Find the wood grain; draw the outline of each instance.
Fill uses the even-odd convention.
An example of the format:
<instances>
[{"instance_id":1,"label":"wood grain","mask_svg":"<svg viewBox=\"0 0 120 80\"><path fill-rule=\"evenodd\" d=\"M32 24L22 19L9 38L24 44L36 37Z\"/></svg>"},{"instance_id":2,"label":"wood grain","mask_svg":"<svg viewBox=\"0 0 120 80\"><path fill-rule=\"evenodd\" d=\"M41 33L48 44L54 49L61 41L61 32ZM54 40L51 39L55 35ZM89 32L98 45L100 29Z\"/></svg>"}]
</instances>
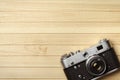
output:
<instances>
[{"instance_id":1,"label":"wood grain","mask_svg":"<svg viewBox=\"0 0 120 80\"><path fill-rule=\"evenodd\" d=\"M0 77L3 78L44 78L48 79L51 78L52 80L52 78L56 79L59 78L57 79L61 78L65 78L63 71L61 69L63 68L0 68L1 70ZM53 73L51 75L51 72L55 72Z\"/></svg>"},{"instance_id":2,"label":"wood grain","mask_svg":"<svg viewBox=\"0 0 120 80\"><path fill-rule=\"evenodd\" d=\"M14 34L7 33L5 34L0 34L1 39L0 40L0 44L2 45L6 45L4 44L9 45L7 44L12 45L23 45L21 44L29 45L33 44L34 46L34 44L47 45L89 45L87 44L92 45L98 43L99 40L104 38L109 39L112 43L113 44L120 44L120 34L73 34L75 33L67 34L56 34L58 33L54 34L36 34L38 33L34 34L33 33L25 34L16 34L18 33Z\"/></svg>"},{"instance_id":3,"label":"wood grain","mask_svg":"<svg viewBox=\"0 0 120 80\"><path fill-rule=\"evenodd\" d=\"M19 11L39 11L43 10L47 11L56 10L61 11L59 10L64 11L64 10L71 11L78 10L82 11L86 10L91 11L118 11L116 12L120 11L120 5L119 7L120 1L118 0L99 0L101 1L97 0L91 0L93 1L86 0L82 1L82 0L59 0L61 1L57 0L43 0L45 1L41 0L24 0L26 1L22 0L18 1L14 0L9 1L7 0L0 0L1 1L0 6L1 4L0 10L3 11L16 11L14 12Z\"/></svg>"},{"instance_id":4,"label":"wood grain","mask_svg":"<svg viewBox=\"0 0 120 80\"><path fill-rule=\"evenodd\" d=\"M4 79L6 78L1 78L0 80L67 80L65 78L63 79L47 79L35 78L18 78L20 79L16 78L10 78Z\"/></svg>"},{"instance_id":5,"label":"wood grain","mask_svg":"<svg viewBox=\"0 0 120 80\"><path fill-rule=\"evenodd\" d=\"M0 28L0 33L43 33L41 34L45 33L43 34L49 33L47 34L52 33L83 33L81 34L86 33L84 34L89 33L117 33L115 34L120 33L120 26L119 28L120 23L118 22L109 22L111 23L107 22L74 22L64 21L62 22L36 22L38 23L34 22L27 23L25 22L26 23L21 22L17 23L16 22L10 23L6 22L8 23L0 23L1 27Z\"/></svg>"},{"instance_id":6,"label":"wood grain","mask_svg":"<svg viewBox=\"0 0 120 80\"><path fill-rule=\"evenodd\" d=\"M82 50L88 48L93 45L97 43L101 39L106 38L110 40L112 45L114 48L119 59L120 61L120 22L120 0L90 0L92 1L86 0L0 0L0 80L66 80L60 61L60 58L63 54L68 53L72 51L74 52L78 50ZM105 78L99 79L101 80L120 80L120 71L119 71L104 77Z\"/></svg>"},{"instance_id":7,"label":"wood grain","mask_svg":"<svg viewBox=\"0 0 120 80\"><path fill-rule=\"evenodd\" d=\"M118 22L119 18L118 16L120 16L120 12L87 12L89 11L81 12L77 11L71 12L61 12L55 11L57 12L53 11L52 12L48 11L50 12L44 11L46 12L41 11L43 12L0 12L1 17L0 15L1 22L0 20L1 23L8 22L13 22L11 23L18 22L25 22L23 23L27 22L29 23L33 22L37 23L42 22L68 22L66 21L71 22Z\"/></svg>"}]
</instances>

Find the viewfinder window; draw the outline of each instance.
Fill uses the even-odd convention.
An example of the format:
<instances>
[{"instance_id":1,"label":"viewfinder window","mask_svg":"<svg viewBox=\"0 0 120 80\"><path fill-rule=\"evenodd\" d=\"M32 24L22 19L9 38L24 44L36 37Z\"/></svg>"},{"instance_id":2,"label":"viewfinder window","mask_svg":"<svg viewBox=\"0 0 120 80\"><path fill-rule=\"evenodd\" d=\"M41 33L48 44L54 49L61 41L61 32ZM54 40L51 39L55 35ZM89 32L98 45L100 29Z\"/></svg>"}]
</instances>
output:
<instances>
[{"instance_id":1,"label":"viewfinder window","mask_svg":"<svg viewBox=\"0 0 120 80\"><path fill-rule=\"evenodd\" d=\"M99 50L103 49L103 46L101 45L96 48Z\"/></svg>"}]
</instances>

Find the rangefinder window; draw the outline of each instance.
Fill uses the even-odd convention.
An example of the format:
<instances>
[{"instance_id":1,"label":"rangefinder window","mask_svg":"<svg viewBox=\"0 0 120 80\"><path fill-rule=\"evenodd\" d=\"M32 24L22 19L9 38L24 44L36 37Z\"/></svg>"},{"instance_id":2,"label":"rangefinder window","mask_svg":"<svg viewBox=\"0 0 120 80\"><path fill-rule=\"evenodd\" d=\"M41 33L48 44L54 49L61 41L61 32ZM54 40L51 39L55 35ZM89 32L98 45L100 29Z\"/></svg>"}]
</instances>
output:
<instances>
[{"instance_id":1,"label":"rangefinder window","mask_svg":"<svg viewBox=\"0 0 120 80\"><path fill-rule=\"evenodd\" d=\"M103 46L101 45L97 47L97 50L99 50L103 49Z\"/></svg>"}]
</instances>

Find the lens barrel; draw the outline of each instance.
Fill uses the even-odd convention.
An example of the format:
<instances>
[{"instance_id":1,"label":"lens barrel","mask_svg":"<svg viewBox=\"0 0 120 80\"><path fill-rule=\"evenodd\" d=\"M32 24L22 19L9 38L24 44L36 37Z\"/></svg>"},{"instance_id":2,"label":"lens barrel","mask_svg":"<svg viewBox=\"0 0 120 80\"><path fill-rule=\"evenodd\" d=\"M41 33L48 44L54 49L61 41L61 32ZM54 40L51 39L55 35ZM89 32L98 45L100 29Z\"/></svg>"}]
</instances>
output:
<instances>
[{"instance_id":1,"label":"lens barrel","mask_svg":"<svg viewBox=\"0 0 120 80\"><path fill-rule=\"evenodd\" d=\"M106 64L105 60L101 57L97 55L93 55L95 56L91 56L86 62L86 67L88 71L91 75L98 76L103 74L106 70Z\"/></svg>"}]
</instances>

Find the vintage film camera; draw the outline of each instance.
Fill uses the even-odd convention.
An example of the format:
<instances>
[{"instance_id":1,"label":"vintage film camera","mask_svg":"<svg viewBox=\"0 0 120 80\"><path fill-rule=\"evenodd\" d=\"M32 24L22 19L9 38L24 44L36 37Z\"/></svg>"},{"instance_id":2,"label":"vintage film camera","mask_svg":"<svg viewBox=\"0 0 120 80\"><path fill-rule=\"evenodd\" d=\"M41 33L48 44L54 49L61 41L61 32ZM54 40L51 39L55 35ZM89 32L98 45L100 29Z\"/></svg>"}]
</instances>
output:
<instances>
[{"instance_id":1,"label":"vintage film camera","mask_svg":"<svg viewBox=\"0 0 120 80\"><path fill-rule=\"evenodd\" d=\"M114 50L111 46L108 40L104 39L102 40L100 40L99 43L83 51L78 51L75 53L71 52L71 53L67 55L68 54L63 55L61 59L61 62L64 68L64 71L66 75L68 80L95 80L105 75L113 72L119 69L120 65L119 61L116 55L115 56L115 52Z\"/></svg>"}]
</instances>

